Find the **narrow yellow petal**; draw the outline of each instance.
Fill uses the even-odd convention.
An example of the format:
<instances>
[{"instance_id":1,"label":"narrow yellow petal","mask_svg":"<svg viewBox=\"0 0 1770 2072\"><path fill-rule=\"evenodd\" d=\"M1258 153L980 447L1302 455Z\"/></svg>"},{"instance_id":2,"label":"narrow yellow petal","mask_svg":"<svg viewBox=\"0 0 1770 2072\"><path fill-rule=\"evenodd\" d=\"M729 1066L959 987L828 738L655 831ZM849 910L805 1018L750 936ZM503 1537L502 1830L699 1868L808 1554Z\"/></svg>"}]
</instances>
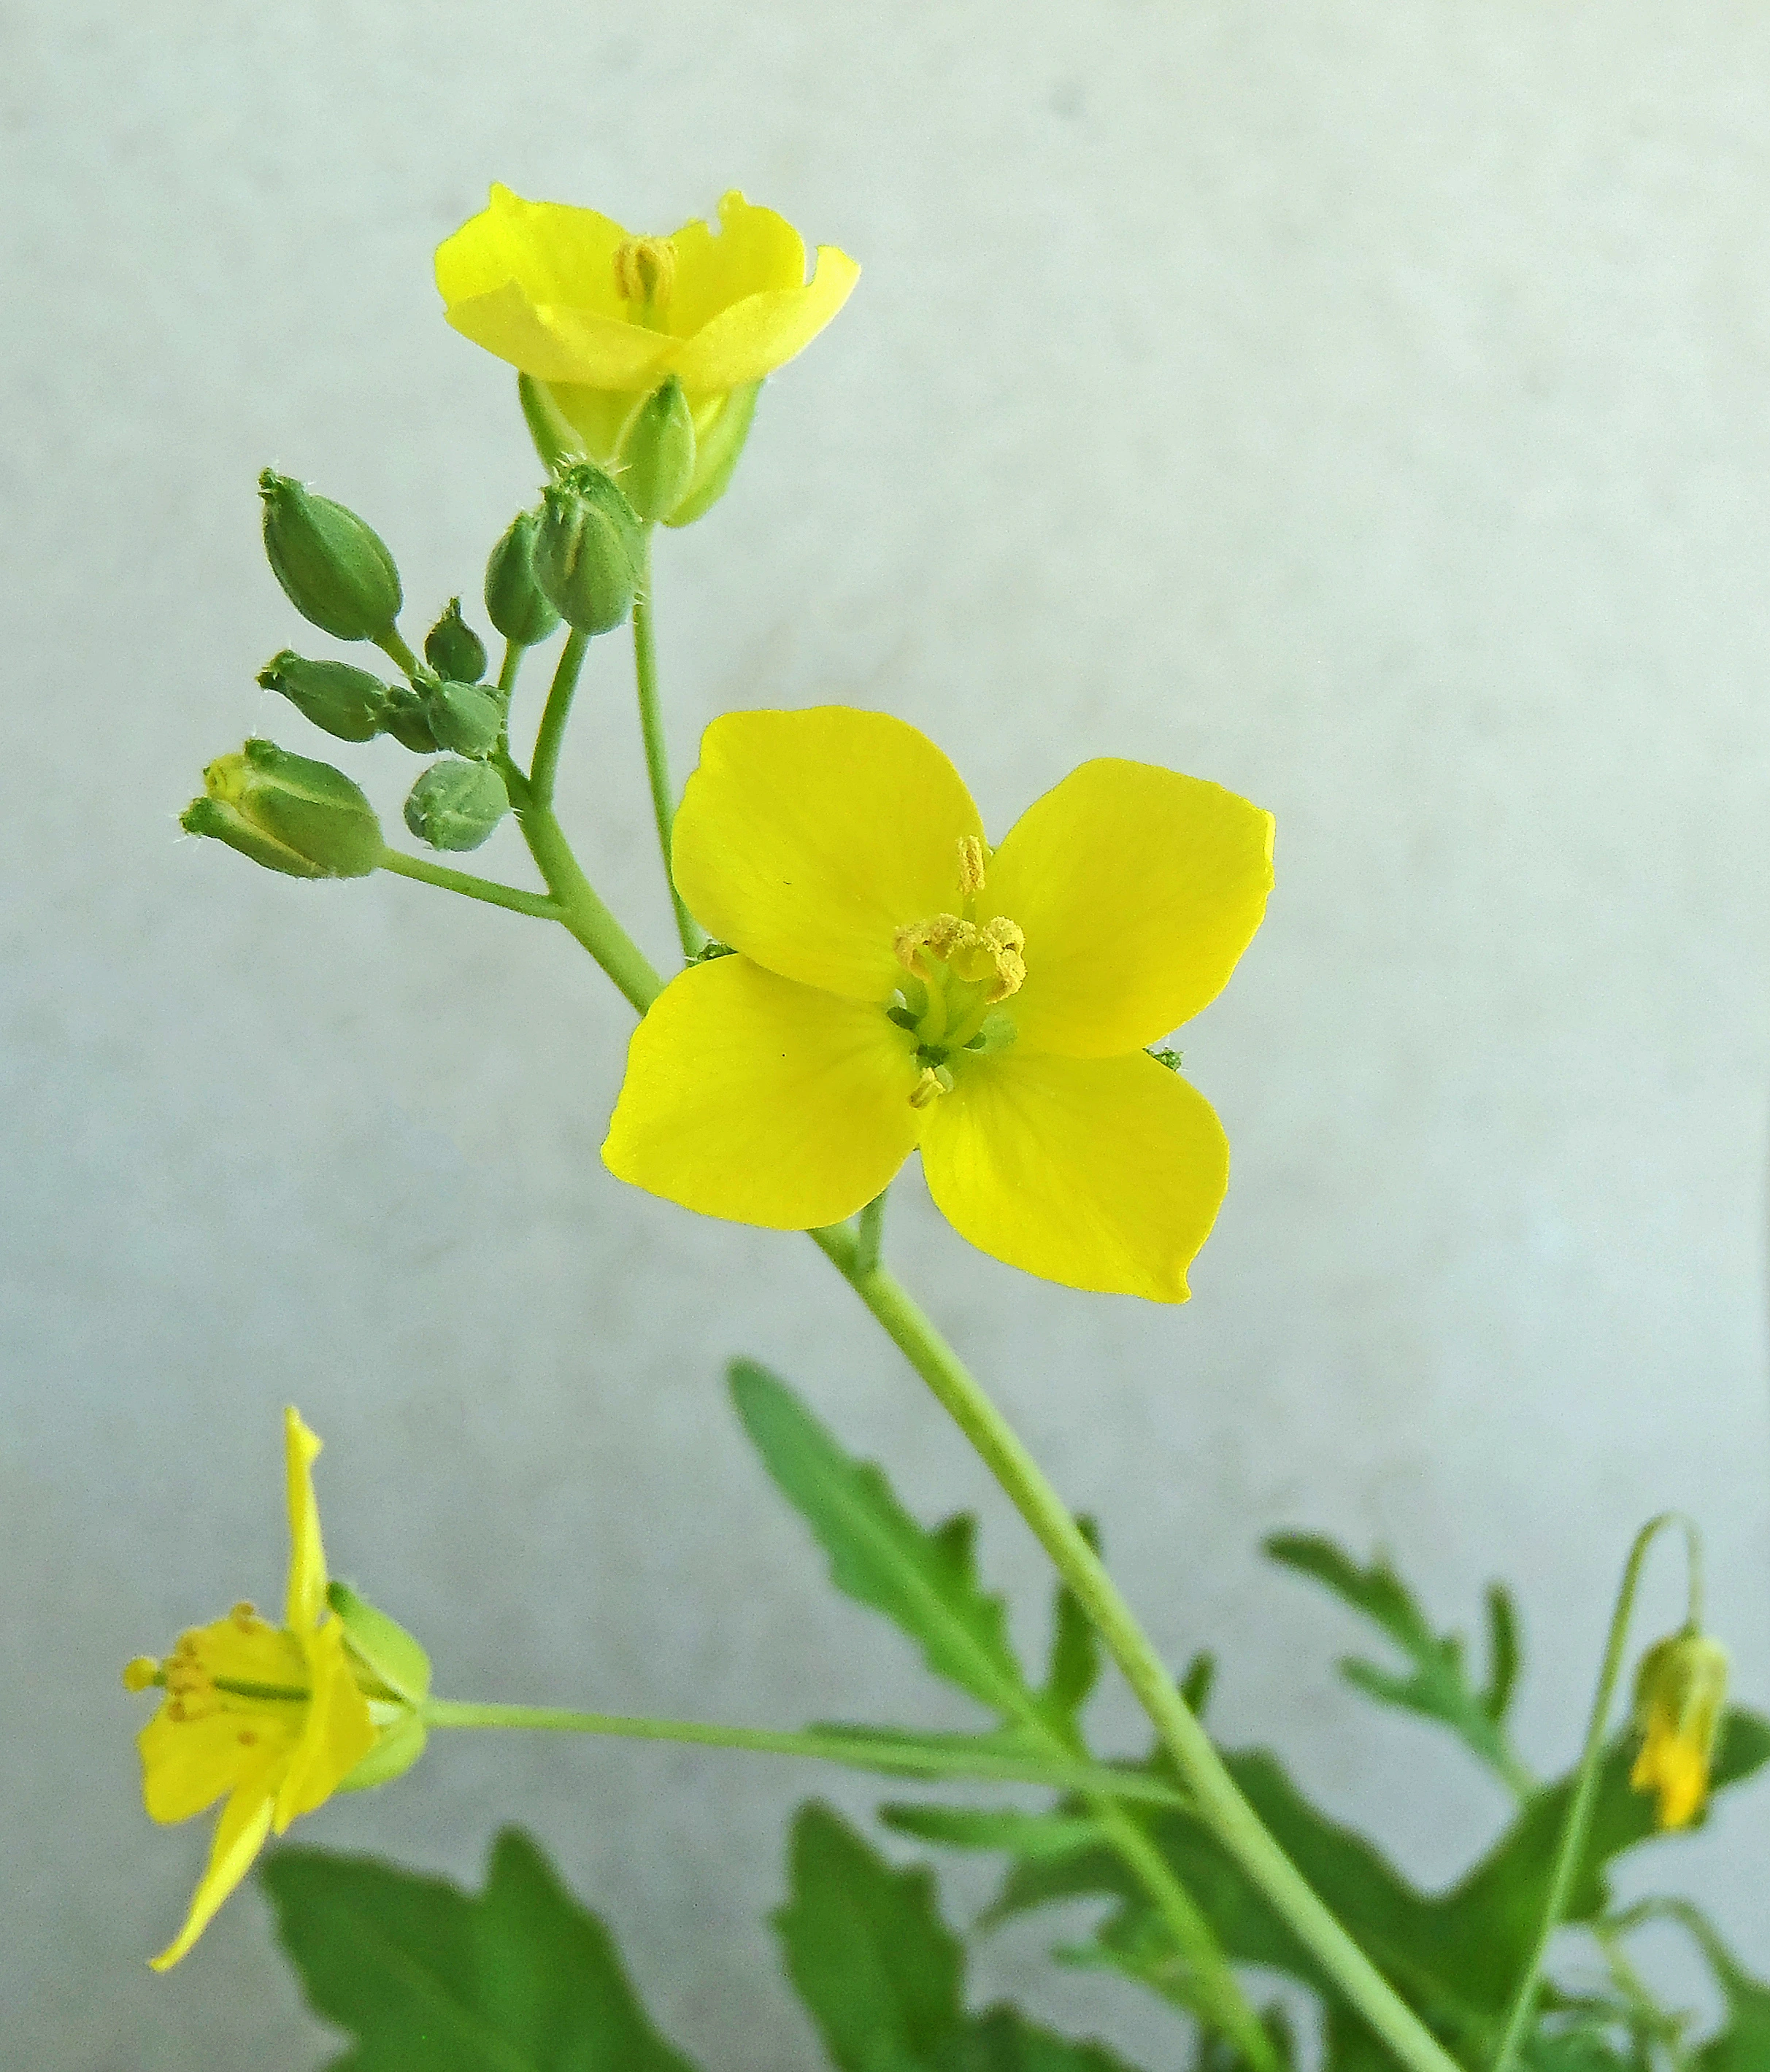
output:
<instances>
[{"instance_id":1,"label":"narrow yellow petal","mask_svg":"<svg viewBox=\"0 0 1770 2072\"><path fill-rule=\"evenodd\" d=\"M982 834L977 808L953 764L925 735L891 715L834 705L793 712L728 713L708 727L675 824L673 860L677 886L710 933L784 977L882 1006L905 976L891 949L896 931L959 904L959 838Z\"/></svg>"},{"instance_id":2,"label":"narrow yellow petal","mask_svg":"<svg viewBox=\"0 0 1770 2072\"><path fill-rule=\"evenodd\" d=\"M1076 1057L1110 1057L1145 1047L1196 1013L1220 992L1260 923L1271 885L1272 816L1221 787L1150 765L1104 758L1082 765L1027 810L989 863L986 902L1011 918L1025 931L1026 985L1013 1002L1021 1052L1048 1050Z\"/></svg>"},{"instance_id":3,"label":"narrow yellow petal","mask_svg":"<svg viewBox=\"0 0 1770 2072\"><path fill-rule=\"evenodd\" d=\"M367 1700L358 1687L344 1654L343 1629L334 1618L306 1640L311 1695L300 1734L276 1794L274 1823L276 1833L282 1834L292 1820L314 1810L327 1799L375 1744L376 1733Z\"/></svg>"},{"instance_id":4,"label":"narrow yellow petal","mask_svg":"<svg viewBox=\"0 0 1770 2072\"><path fill-rule=\"evenodd\" d=\"M285 1413L287 1502L291 1548L285 1624L297 1636L312 1631L325 1608L327 1575L311 1474L312 1465L321 1450L322 1442L303 1422L294 1406L288 1406Z\"/></svg>"},{"instance_id":5,"label":"narrow yellow petal","mask_svg":"<svg viewBox=\"0 0 1770 2072\"><path fill-rule=\"evenodd\" d=\"M1228 1147L1210 1104L1186 1082L1144 1054L1090 1060L1026 1054L1019 1045L963 1070L953 1092L932 1104L921 1149L932 1198L959 1232L985 1252L1037 1275L1076 1288L1177 1302L1188 1299L1186 1268L1207 1237L1227 1187Z\"/></svg>"},{"instance_id":6,"label":"narrow yellow petal","mask_svg":"<svg viewBox=\"0 0 1770 2072\"><path fill-rule=\"evenodd\" d=\"M920 1076L908 1038L874 1005L862 1005L780 977L736 955L692 967L667 986L632 1035L627 1074L602 1153L616 1176L699 1212L772 1228L805 1229L842 1220L884 1189L915 1145L924 1116L908 1100Z\"/></svg>"},{"instance_id":7,"label":"narrow yellow petal","mask_svg":"<svg viewBox=\"0 0 1770 2072\"><path fill-rule=\"evenodd\" d=\"M188 1952L223 1902L244 1878L270 1830L273 1800L260 1781L241 1784L229 1799L217 1824L206 1869L196 1890L185 1923L171 1945L150 1963L156 1971L169 1968Z\"/></svg>"},{"instance_id":8,"label":"narrow yellow petal","mask_svg":"<svg viewBox=\"0 0 1770 2072\"><path fill-rule=\"evenodd\" d=\"M803 351L840 310L859 278L859 265L838 249L821 246L813 279L805 286L751 294L716 314L671 357L671 367L690 390L716 390L737 387L764 379Z\"/></svg>"},{"instance_id":9,"label":"narrow yellow petal","mask_svg":"<svg viewBox=\"0 0 1770 2072\"><path fill-rule=\"evenodd\" d=\"M564 204L529 202L495 183L488 207L443 241L434 257L436 283L448 310L513 284L531 302L620 317L624 306L615 282L614 255L628 234L620 225L593 211Z\"/></svg>"},{"instance_id":10,"label":"narrow yellow petal","mask_svg":"<svg viewBox=\"0 0 1770 2072\"><path fill-rule=\"evenodd\" d=\"M767 291L802 289L805 280L805 249L796 228L776 212L750 203L735 190L722 198L718 232L702 220L690 220L670 237L677 262L669 300L663 313L669 331L679 338L693 337L713 316L743 298Z\"/></svg>"}]
</instances>

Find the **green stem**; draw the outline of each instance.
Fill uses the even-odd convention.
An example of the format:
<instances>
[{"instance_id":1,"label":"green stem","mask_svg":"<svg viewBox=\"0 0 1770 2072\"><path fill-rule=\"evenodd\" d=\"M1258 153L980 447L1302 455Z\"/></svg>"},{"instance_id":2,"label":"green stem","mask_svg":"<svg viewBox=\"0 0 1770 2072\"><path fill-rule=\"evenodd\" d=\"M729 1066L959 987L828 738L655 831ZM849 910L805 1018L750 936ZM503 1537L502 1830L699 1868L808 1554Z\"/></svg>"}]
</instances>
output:
<instances>
[{"instance_id":1,"label":"green stem","mask_svg":"<svg viewBox=\"0 0 1770 2072\"><path fill-rule=\"evenodd\" d=\"M414 676L421 668L418 658L395 628L390 626L383 634L375 636L373 644L382 650L408 677Z\"/></svg>"},{"instance_id":2,"label":"green stem","mask_svg":"<svg viewBox=\"0 0 1770 2072\"><path fill-rule=\"evenodd\" d=\"M1290 1861L1244 1798L1204 1731L1179 1696L1165 1666L1064 1504L1006 1420L936 1329L888 1271L858 1272L854 1244L834 1245L829 1231L812 1234L953 1419L1035 1533L1105 1642L1193 1794L1196 1811L1399 2062L1417 2072L1455 2072L1455 2065Z\"/></svg>"},{"instance_id":3,"label":"green stem","mask_svg":"<svg viewBox=\"0 0 1770 2072\"><path fill-rule=\"evenodd\" d=\"M637 1012L642 1014L662 989L663 980L598 895L581 869L550 807L532 800L517 808L518 820L530 851L558 907L557 918L589 952Z\"/></svg>"},{"instance_id":4,"label":"green stem","mask_svg":"<svg viewBox=\"0 0 1770 2072\"><path fill-rule=\"evenodd\" d=\"M529 783L533 801L545 808L551 807L558 761L581 668L588 645L589 635L574 628L570 631L557 664L536 739Z\"/></svg>"},{"instance_id":5,"label":"green stem","mask_svg":"<svg viewBox=\"0 0 1770 2072\"><path fill-rule=\"evenodd\" d=\"M856 1272L868 1272L877 1268L880 1260L888 1187L868 1203L859 1213L854 1241L853 1266Z\"/></svg>"},{"instance_id":6,"label":"green stem","mask_svg":"<svg viewBox=\"0 0 1770 2072\"><path fill-rule=\"evenodd\" d=\"M507 639L496 682L497 690L507 701L513 690L526 650L524 643Z\"/></svg>"},{"instance_id":7,"label":"green stem","mask_svg":"<svg viewBox=\"0 0 1770 2072\"><path fill-rule=\"evenodd\" d=\"M652 587L651 527L644 528L632 615L632 630L638 706L648 783L661 853L683 958L691 961L704 946L706 939L691 915L674 882L672 841L677 800L670 777L657 679Z\"/></svg>"},{"instance_id":8,"label":"green stem","mask_svg":"<svg viewBox=\"0 0 1770 2072\"><path fill-rule=\"evenodd\" d=\"M1690 1558L1690 1605L1693 1620L1701 1612L1700 1540L1692 1521L1669 1511L1651 1519L1636 1536L1628 1556L1614 1610L1573 1796L1555 1856L1542 1920L1524 1971L1514 1992L1490 2072L1509 2072L1536 2010L1542 1971L1550 1942L1563 1917L1571 1888L1583 1857L1604 1752L1610 1710L1622 1666L1635 1597L1644 1559L1658 1532L1673 1523L1683 1526Z\"/></svg>"},{"instance_id":9,"label":"green stem","mask_svg":"<svg viewBox=\"0 0 1770 2072\"><path fill-rule=\"evenodd\" d=\"M1171 1805L1179 1794L1133 1772L1113 1773L1090 1762L997 1756L985 1749L948 1749L905 1740L883 1744L878 1737L831 1730L784 1731L515 1704L466 1703L430 1699L418 1709L426 1727L445 1729L504 1729L572 1733L803 1757L878 1773L982 1779L1085 1792L1105 1807L1120 1800Z\"/></svg>"},{"instance_id":10,"label":"green stem","mask_svg":"<svg viewBox=\"0 0 1770 2072\"><path fill-rule=\"evenodd\" d=\"M383 850L380 869L534 918L559 921L565 917L558 902L549 895L514 888L387 849Z\"/></svg>"}]
</instances>

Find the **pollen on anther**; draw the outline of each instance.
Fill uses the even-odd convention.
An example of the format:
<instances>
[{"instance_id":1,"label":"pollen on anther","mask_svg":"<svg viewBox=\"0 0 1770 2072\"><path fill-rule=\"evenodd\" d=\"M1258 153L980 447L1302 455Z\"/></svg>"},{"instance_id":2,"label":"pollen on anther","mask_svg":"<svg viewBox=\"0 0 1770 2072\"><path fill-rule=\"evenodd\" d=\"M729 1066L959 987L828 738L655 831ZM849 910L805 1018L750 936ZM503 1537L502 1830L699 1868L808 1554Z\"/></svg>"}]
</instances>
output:
<instances>
[{"instance_id":1,"label":"pollen on anther","mask_svg":"<svg viewBox=\"0 0 1770 2072\"><path fill-rule=\"evenodd\" d=\"M985 883L985 857L982 841L977 836L967 835L958 837L959 874L961 890L967 898L973 898L983 890Z\"/></svg>"}]
</instances>

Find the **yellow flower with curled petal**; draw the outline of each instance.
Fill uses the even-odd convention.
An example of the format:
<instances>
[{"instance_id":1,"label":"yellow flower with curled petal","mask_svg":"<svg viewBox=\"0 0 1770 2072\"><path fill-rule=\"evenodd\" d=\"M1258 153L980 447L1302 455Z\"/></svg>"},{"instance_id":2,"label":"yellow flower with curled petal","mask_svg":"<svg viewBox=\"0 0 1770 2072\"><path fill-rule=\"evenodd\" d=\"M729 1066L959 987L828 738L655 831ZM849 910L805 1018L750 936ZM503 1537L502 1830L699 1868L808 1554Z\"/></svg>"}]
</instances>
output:
<instances>
[{"instance_id":1,"label":"yellow flower with curled petal","mask_svg":"<svg viewBox=\"0 0 1770 2072\"><path fill-rule=\"evenodd\" d=\"M714 427L729 405L747 423L757 384L803 349L838 313L858 278L859 266L836 247L819 247L809 282L800 234L778 214L731 191L720 201L718 229L694 220L667 237L636 236L592 209L526 200L494 184L488 208L445 240L436 254L436 276L449 323L469 339L545 385L594 458L606 462L616 455L623 429L639 404L673 373L685 390L702 446L717 446Z\"/></svg>"},{"instance_id":2,"label":"yellow flower with curled petal","mask_svg":"<svg viewBox=\"0 0 1770 2072\"><path fill-rule=\"evenodd\" d=\"M1260 922L1271 882L1271 816L1219 786L1129 760L1090 761L1035 803L993 852L968 789L942 752L912 726L880 713L832 708L731 713L712 723L676 822L673 861L677 887L701 922L736 953L694 964L664 989L637 1029L603 1155L616 1175L696 1211L748 1223L796 1230L839 1223L880 1193L917 1147L934 1201L962 1235L994 1257L1070 1286L1177 1301L1227 1187L1227 1145L1210 1104L1146 1048L1215 998Z\"/></svg>"},{"instance_id":3,"label":"yellow flower with curled petal","mask_svg":"<svg viewBox=\"0 0 1770 2072\"><path fill-rule=\"evenodd\" d=\"M1629 1778L1632 1789L1657 1794L1657 1823L1661 1830L1685 1827L1695 1819L1706 1804L1713 1757L1723 1717L1729 1675L1729 1656L1719 1643L1698 1630L1688 1628L1655 1644L1644 1657L1636 1679L1636 1723L1643 1739Z\"/></svg>"},{"instance_id":4,"label":"yellow flower with curled petal","mask_svg":"<svg viewBox=\"0 0 1770 2072\"><path fill-rule=\"evenodd\" d=\"M378 1729L347 1653L343 1625L327 1612L327 1578L311 1470L321 1445L291 1407L286 1412L286 1478L291 1551L284 1626L274 1628L243 1602L213 1624L185 1633L164 1662L139 1657L123 1673L130 1689L163 1687L167 1696L139 1736L146 1811L157 1822L180 1823L226 1796L206 1867L179 1934L152 1964L164 1970L183 1956L248 1870L267 1835L319 1807L374 1748Z\"/></svg>"}]
</instances>

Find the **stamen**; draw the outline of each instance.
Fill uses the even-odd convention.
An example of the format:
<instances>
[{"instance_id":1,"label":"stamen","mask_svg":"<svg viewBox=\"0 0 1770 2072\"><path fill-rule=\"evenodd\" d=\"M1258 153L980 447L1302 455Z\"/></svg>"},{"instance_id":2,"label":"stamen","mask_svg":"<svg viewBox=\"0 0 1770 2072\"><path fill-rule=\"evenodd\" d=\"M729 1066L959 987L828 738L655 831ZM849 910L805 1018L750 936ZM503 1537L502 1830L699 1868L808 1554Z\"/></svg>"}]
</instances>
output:
<instances>
[{"instance_id":1,"label":"stamen","mask_svg":"<svg viewBox=\"0 0 1770 2072\"><path fill-rule=\"evenodd\" d=\"M125 1688L133 1692L139 1692L163 1682L162 1664L157 1659L143 1656L132 1659L122 1670L122 1680Z\"/></svg>"},{"instance_id":2,"label":"stamen","mask_svg":"<svg viewBox=\"0 0 1770 2072\"><path fill-rule=\"evenodd\" d=\"M952 1074L945 1066L924 1067L920 1078L909 1097L910 1104L913 1108L922 1109L930 1105L941 1095L952 1090L953 1081Z\"/></svg>"},{"instance_id":3,"label":"stamen","mask_svg":"<svg viewBox=\"0 0 1770 2072\"><path fill-rule=\"evenodd\" d=\"M961 890L968 902L983 890L985 882L985 857L981 840L974 836L966 835L958 838L959 874Z\"/></svg>"},{"instance_id":4,"label":"stamen","mask_svg":"<svg viewBox=\"0 0 1770 2072\"><path fill-rule=\"evenodd\" d=\"M991 952L996 975L986 996L992 1005L1018 992L1025 981L1024 934L1019 926L1005 916L996 916L982 931L982 939Z\"/></svg>"},{"instance_id":5,"label":"stamen","mask_svg":"<svg viewBox=\"0 0 1770 2072\"><path fill-rule=\"evenodd\" d=\"M942 914L896 931L893 941L894 954L909 972L924 980L932 980L937 975L929 968L926 957L945 962L976 938L972 924L950 914Z\"/></svg>"},{"instance_id":6,"label":"stamen","mask_svg":"<svg viewBox=\"0 0 1770 2072\"><path fill-rule=\"evenodd\" d=\"M673 283L677 257L669 239L652 236L629 237L618 247L612 258L616 291L623 300L659 310L667 304Z\"/></svg>"}]
</instances>

